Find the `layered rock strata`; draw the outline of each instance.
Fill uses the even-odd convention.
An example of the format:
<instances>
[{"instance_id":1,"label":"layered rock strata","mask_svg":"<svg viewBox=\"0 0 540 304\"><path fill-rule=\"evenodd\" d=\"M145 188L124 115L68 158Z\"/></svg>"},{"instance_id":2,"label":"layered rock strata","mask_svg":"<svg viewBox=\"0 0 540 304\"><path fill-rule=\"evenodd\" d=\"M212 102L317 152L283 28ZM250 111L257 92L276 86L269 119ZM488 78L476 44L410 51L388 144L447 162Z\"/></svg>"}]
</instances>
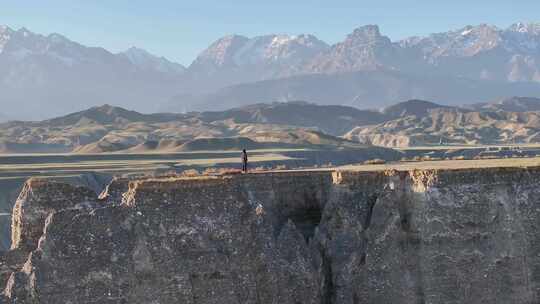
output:
<instances>
[{"instance_id":1,"label":"layered rock strata","mask_svg":"<svg viewBox=\"0 0 540 304\"><path fill-rule=\"evenodd\" d=\"M540 299L540 207L540 168L491 168L480 169L357 172L353 171L286 172L213 177L162 178L125 181L127 190L120 195L116 193L123 185L114 185L115 194L98 198L88 189L34 179L27 183L14 209L12 250L2 257L0 268L3 303L349 303L538 303Z\"/></svg>"}]
</instances>

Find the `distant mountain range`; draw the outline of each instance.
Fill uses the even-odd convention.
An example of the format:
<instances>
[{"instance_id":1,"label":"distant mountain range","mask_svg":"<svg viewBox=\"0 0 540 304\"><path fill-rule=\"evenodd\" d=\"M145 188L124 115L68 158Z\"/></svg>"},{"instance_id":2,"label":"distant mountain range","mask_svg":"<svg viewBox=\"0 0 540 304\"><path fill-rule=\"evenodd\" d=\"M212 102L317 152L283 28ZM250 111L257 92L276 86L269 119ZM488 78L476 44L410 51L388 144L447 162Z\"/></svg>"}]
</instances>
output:
<instances>
[{"instance_id":1,"label":"distant mountain range","mask_svg":"<svg viewBox=\"0 0 540 304\"><path fill-rule=\"evenodd\" d=\"M463 108L443 105L421 100L411 100L390 106L380 111L362 110L351 107L334 105L328 106L302 102L256 104L222 111L192 112L184 114L159 113L155 114L144 114L119 107L105 105L47 120L35 122L15 121L0 123L0 153L36 153L59 152L90 153L117 152L171 152L192 151L197 149L212 150L238 150L245 146L251 149L262 148L328 148L333 149L366 147L373 145L391 147L434 145L444 144L456 145L540 143L540 99L514 97L509 99Z\"/></svg>"},{"instance_id":2,"label":"distant mountain range","mask_svg":"<svg viewBox=\"0 0 540 304\"><path fill-rule=\"evenodd\" d=\"M251 38L235 35L226 36L213 43L197 57L188 68L137 48L116 54L99 47L86 47L57 34L45 36L33 33L26 29L14 30L6 26L0 27L0 104L5 105L5 114L10 117L39 119L81 109L87 106L111 103L145 112L208 109L224 109L259 102L284 101L302 99L324 104L348 105L365 108L381 108L400 100L415 99L437 100L449 105L465 104L515 95L540 97L540 23L517 23L505 29L484 24L422 37L413 37L398 41L392 41L381 33L376 25L363 26L355 30L343 41L331 46L312 35L269 35Z\"/></svg>"},{"instance_id":3,"label":"distant mountain range","mask_svg":"<svg viewBox=\"0 0 540 304\"><path fill-rule=\"evenodd\" d=\"M178 91L177 87L182 81L184 67L138 49L131 49L123 53L114 54L102 48L94 47L87 47L72 41L58 34L53 34L46 36L35 34L24 28L16 31L4 26L0 28L0 102L6 115L11 117L31 119L49 117L81 109L86 106L109 102L128 107L134 107L143 111L156 111L155 101L166 101Z\"/></svg>"},{"instance_id":4,"label":"distant mountain range","mask_svg":"<svg viewBox=\"0 0 540 304\"><path fill-rule=\"evenodd\" d=\"M380 33L378 26L370 25L355 29L344 41L331 46L310 35L293 36L275 35L256 37L251 39L241 36L227 36L214 43L197 58L189 68L190 72L208 75L229 75L233 72L237 72L237 76L224 80L219 86L241 82L280 78L291 75L318 73L335 73L382 70L399 71L420 75L428 73L457 76L477 80L516 81L527 81L540 82L540 24L529 24L517 23L506 29L502 29L484 24L477 26L470 26L454 31L429 35L428 37L413 37L394 42Z\"/></svg>"}]
</instances>

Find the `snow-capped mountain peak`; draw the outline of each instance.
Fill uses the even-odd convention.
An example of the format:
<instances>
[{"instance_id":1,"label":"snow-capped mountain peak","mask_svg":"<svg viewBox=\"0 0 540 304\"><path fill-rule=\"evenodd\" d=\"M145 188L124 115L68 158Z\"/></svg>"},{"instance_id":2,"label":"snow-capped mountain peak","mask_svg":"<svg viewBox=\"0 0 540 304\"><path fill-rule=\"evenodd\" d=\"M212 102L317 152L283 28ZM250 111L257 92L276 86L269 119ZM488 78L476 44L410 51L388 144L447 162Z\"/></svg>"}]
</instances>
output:
<instances>
[{"instance_id":1,"label":"snow-capped mountain peak","mask_svg":"<svg viewBox=\"0 0 540 304\"><path fill-rule=\"evenodd\" d=\"M311 35L270 34L251 38L237 35L226 36L216 41L200 54L187 71L180 65L138 48L131 48L123 52L115 54L98 47L87 47L58 34L43 35L33 33L25 28L14 30L6 26L0 26L0 86L4 101L32 99L38 103L46 94L51 94L50 100L62 101L64 106L72 104L74 95L80 97L79 102L97 102L123 100L139 100L146 106L148 100L159 94L163 98L169 98L170 91L188 95L206 94L216 89L263 80L274 80L291 76L303 77L307 74L324 74L315 76L334 77L333 74L344 74L369 71L366 75L391 72L406 77L412 75L447 77L486 82L540 82L540 23L517 23L505 29L483 24L433 34L423 37L412 37L394 43L375 25L362 26L354 30L342 41L331 46ZM289 96L288 87L283 96ZM409 85L399 89L409 90Z\"/></svg>"},{"instance_id":2,"label":"snow-capped mountain peak","mask_svg":"<svg viewBox=\"0 0 540 304\"><path fill-rule=\"evenodd\" d=\"M224 37L215 42L198 57L192 65L191 69L201 68L205 66L208 68L219 69L233 67L260 65L273 65L275 64L294 65L306 60L327 49L328 45L314 36L310 35L298 35L275 34L271 35L259 36L252 38L248 38L243 36L233 35Z\"/></svg>"},{"instance_id":3,"label":"snow-capped mountain peak","mask_svg":"<svg viewBox=\"0 0 540 304\"><path fill-rule=\"evenodd\" d=\"M464 30L461 34L462 36L466 36L472 33L472 30L468 29L469 30Z\"/></svg>"},{"instance_id":4,"label":"snow-capped mountain peak","mask_svg":"<svg viewBox=\"0 0 540 304\"><path fill-rule=\"evenodd\" d=\"M297 36L283 35L275 35L271 43L271 47L277 47L288 44L289 43L297 39Z\"/></svg>"},{"instance_id":5,"label":"snow-capped mountain peak","mask_svg":"<svg viewBox=\"0 0 540 304\"><path fill-rule=\"evenodd\" d=\"M0 36L4 35L8 35L13 33L15 31L6 25L0 25Z\"/></svg>"},{"instance_id":6,"label":"snow-capped mountain peak","mask_svg":"<svg viewBox=\"0 0 540 304\"><path fill-rule=\"evenodd\" d=\"M510 26L510 27L503 32L505 39L505 49L511 52L518 52L523 53L529 55L533 55L537 56L540 52L540 23L524 23L520 22Z\"/></svg>"},{"instance_id":7,"label":"snow-capped mountain peak","mask_svg":"<svg viewBox=\"0 0 540 304\"><path fill-rule=\"evenodd\" d=\"M540 35L540 23L531 23L533 22L527 23L523 22L519 22L512 25L508 28L508 31L510 31L522 33L526 33L534 35Z\"/></svg>"},{"instance_id":8,"label":"snow-capped mountain peak","mask_svg":"<svg viewBox=\"0 0 540 304\"><path fill-rule=\"evenodd\" d=\"M143 50L135 48L129 50L124 53L114 54L102 48L96 47L87 47L73 41L58 33L53 33L46 36L34 33L24 27L17 30L13 30L6 26L0 26L0 54L12 61L21 63L27 61L29 66L45 60L70 68L76 65L97 64L103 64L113 66L122 62L126 63L126 59L135 67L140 69L153 71L161 73L178 74L183 73L185 68L179 64L171 62L161 57L154 56Z\"/></svg>"},{"instance_id":9,"label":"snow-capped mountain peak","mask_svg":"<svg viewBox=\"0 0 540 304\"><path fill-rule=\"evenodd\" d=\"M281 34L275 35L260 36L250 39L237 53L234 58L237 65L262 64L277 64L294 65L306 60L327 49L328 45L311 35L292 35Z\"/></svg>"},{"instance_id":10,"label":"snow-capped mountain peak","mask_svg":"<svg viewBox=\"0 0 540 304\"><path fill-rule=\"evenodd\" d=\"M470 57L484 51L494 49L502 43L501 30L496 27L485 24L474 26L470 25L458 30L441 33L432 34L426 37L418 37L403 40L397 43L402 47L407 48L419 48L426 58L430 58L445 57Z\"/></svg>"},{"instance_id":11,"label":"snow-capped mountain peak","mask_svg":"<svg viewBox=\"0 0 540 304\"><path fill-rule=\"evenodd\" d=\"M66 66L72 66L85 60L90 58L93 54L97 56L97 49L101 53L105 50L98 48L90 48L74 42L59 34L54 33L47 36L34 33L25 28L21 28L15 31L7 30L9 38L4 40L2 54L11 58L12 60L21 62L29 59L32 60L53 60L61 63Z\"/></svg>"}]
</instances>

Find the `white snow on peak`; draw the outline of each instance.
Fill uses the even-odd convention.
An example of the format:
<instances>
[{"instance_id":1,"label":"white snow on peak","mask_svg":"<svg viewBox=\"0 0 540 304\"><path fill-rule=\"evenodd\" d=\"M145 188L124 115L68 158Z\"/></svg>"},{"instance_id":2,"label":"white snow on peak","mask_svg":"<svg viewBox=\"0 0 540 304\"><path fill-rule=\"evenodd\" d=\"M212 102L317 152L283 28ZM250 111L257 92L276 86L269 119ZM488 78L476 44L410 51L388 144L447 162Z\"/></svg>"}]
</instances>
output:
<instances>
[{"instance_id":1,"label":"white snow on peak","mask_svg":"<svg viewBox=\"0 0 540 304\"><path fill-rule=\"evenodd\" d=\"M277 47L285 45L297 39L297 36L281 35L276 35L272 40L271 44L269 44L273 47Z\"/></svg>"},{"instance_id":2,"label":"white snow on peak","mask_svg":"<svg viewBox=\"0 0 540 304\"><path fill-rule=\"evenodd\" d=\"M312 57L314 53L317 53L328 47L325 43L310 35L272 34L250 38L242 36L235 35L223 37L214 43L198 57L195 63L200 64L209 63L215 66L240 66L264 64L293 64L297 63L301 60Z\"/></svg>"},{"instance_id":3,"label":"white snow on peak","mask_svg":"<svg viewBox=\"0 0 540 304\"><path fill-rule=\"evenodd\" d=\"M526 23L520 22L510 26L507 30L504 31L504 35L506 39L505 45L506 49L512 52L520 52L530 54L538 54L538 51L540 51L540 23Z\"/></svg>"},{"instance_id":4,"label":"white snow on peak","mask_svg":"<svg viewBox=\"0 0 540 304\"><path fill-rule=\"evenodd\" d=\"M507 32L515 32L519 33L526 34L540 35L540 23L530 23L518 22L518 23L511 25L507 30Z\"/></svg>"},{"instance_id":5,"label":"white snow on peak","mask_svg":"<svg viewBox=\"0 0 540 304\"><path fill-rule=\"evenodd\" d=\"M465 30L461 32L461 35L464 36L468 35L473 32L473 29L467 29L469 30Z\"/></svg>"},{"instance_id":6,"label":"white snow on peak","mask_svg":"<svg viewBox=\"0 0 540 304\"><path fill-rule=\"evenodd\" d=\"M275 34L273 35L261 36L250 39L234 56L236 65L268 63L289 64L294 64L311 57L315 54L329 47L324 42L317 40L314 36L306 35L297 35Z\"/></svg>"},{"instance_id":7,"label":"white snow on peak","mask_svg":"<svg viewBox=\"0 0 540 304\"><path fill-rule=\"evenodd\" d=\"M528 31L526 25L520 22L516 24L516 30L521 33L524 33Z\"/></svg>"}]
</instances>

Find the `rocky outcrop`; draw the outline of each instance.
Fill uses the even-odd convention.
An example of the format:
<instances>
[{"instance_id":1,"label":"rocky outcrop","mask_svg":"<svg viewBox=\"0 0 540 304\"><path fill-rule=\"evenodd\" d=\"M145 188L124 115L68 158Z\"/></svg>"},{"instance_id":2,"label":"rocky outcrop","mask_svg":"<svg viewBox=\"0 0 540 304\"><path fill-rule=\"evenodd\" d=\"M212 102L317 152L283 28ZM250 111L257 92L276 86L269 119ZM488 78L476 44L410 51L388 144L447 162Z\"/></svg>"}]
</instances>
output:
<instances>
[{"instance_id":1,"label":"rocky outcrop","mask_svg":"<svg viewBox=\"0 0 540 304\"><path fill-rule=\"evenodd\" d=\"M29 251L34 250L37 246L38 241L42 234L45 221L48 215L56 211L64 210L73 208L78 209L91 206L96 200L96 195L92 190L82 187L78 187L67 184L46 181L39 179L30 179L23 188L17 200L13 210L12 221L12 249L21 249Z\"/></svg>"},{"instance_id":2,"label":"rocky outcrop","mask_svg":"<svg viewBox=\"0 0 540 304\"><path fill-rule=\"evenodd\" d=\"M40 179L30 179L24 185L13 209L12 222L12 246L11 250L5 253L0 253L0 289L4 289L10 277L10 286L12 286L17 275L13 275L13 272L20 270L26 265L28 265L27 260L32 253L38 246L38 242L42 235L46 220L49 215L57 211L74 209L75 210L80 210L84 208L95 208L97 200L96 195L93 191L87 188L75 186L69 184L56 182Z\"/></svg>"},{"instance_id":3,"label":"rocky outcrop","mask_svg":"<svg viewBox=\"0 0 540 304\"><path fill-rule=\"evenodd\" d=\"M132 180L128 177L114 177L111 181L100 194L98 198L105 203L111 205L116 204L120 204L122 201L124 193L126 193L129 188L129 181Z\"/></svg>"},{"instance_id":4,"label":"rocky outcrop","mask_svg":"<svg viewBox=\"0 0 540 304\"><path fill-rule=\"evenodd\" d=\"M8 276L3 296L6 303L392 303L537 303L540 298L540 277L536 275L540 266L540 233L536 228L540 222L540 209L536 206L540 199L540 168L477 169L369 172L339 171L290 172L208 177L154 178L126 181L127 189L122 195L101 196L110 199L89 204L88 190L44 182L28 182L13 214L22 229L14 229L12 255L24 256L23 262L6 261L0 269ZM39 214L31 218L25 214Z\"/></svg>"}]
</instances>

